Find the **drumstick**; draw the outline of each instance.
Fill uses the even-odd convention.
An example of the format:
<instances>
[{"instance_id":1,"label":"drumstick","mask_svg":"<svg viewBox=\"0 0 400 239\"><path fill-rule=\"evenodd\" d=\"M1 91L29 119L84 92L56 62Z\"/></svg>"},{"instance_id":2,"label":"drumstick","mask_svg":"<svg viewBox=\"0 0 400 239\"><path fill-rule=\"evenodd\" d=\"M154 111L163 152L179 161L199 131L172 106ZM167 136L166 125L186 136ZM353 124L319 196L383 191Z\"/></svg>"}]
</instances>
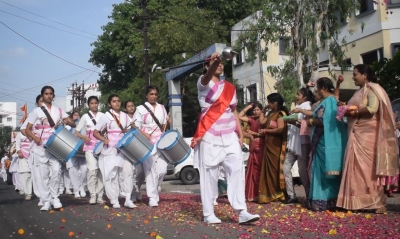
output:
<instances>
[{"instance_id":1,"label":"drumstick","mask_svg":"<svg viewBox=\"0 0 400 239\"><path fill-rule=\"evenodd\" d=\"M167 123L166 123L163 128L162 132L165 132L167 125ZM167 116L168 119L170 116L170 111Z\"/></svg>"},{"instance_id":2,"label":"drumstick","mask_svg":"<svg viewBox=\"0 0 400 239\"><path fill-rule=\"evenodd\" d=\"M157 128L156 126L154 129L150 134L150 136L154 133Z\"/></svg>"}]
</instances>

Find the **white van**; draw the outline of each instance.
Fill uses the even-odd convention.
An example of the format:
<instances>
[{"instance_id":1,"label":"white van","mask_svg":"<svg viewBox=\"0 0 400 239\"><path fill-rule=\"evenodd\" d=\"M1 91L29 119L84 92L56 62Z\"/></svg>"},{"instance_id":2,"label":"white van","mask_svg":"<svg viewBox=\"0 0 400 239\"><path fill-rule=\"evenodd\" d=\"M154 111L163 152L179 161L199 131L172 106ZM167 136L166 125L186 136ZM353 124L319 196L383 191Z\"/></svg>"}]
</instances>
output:
<instances>
[{"instance_id":1,"label":"white van","mask_svg":"<svg viewBox=\"0 0 400 239\"><path fill-rule=\"evenodd\" d=\"M174 171L175 176L180 179L183 184L188 185L194 184L198 182L199 178L199 174L198 170L193 167L193 151L192 149L191 155L182 163L175 166ZM244 165L247 166L247 162L249 157L249 147L245 142L242 147ZM298 170L297 161L292 168L292 172L293 178L297 178L299 177ZM190 145L192 138L184 138L185 142L189 145ZM299 180L294 180L297 181Z\"/></svg>"}]
</instances>

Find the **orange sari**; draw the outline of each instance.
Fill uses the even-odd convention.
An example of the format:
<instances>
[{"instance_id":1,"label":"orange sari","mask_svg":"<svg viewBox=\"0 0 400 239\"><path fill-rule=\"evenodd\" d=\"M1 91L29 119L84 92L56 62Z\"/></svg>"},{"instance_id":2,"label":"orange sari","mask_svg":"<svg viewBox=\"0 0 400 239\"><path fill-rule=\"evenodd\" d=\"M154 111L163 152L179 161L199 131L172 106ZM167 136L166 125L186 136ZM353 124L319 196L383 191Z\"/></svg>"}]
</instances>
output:
<instances>
[{"instance_id":1,"label":"orange sari","mask_svg":"<svg viewBox=\"0 0 400 239\"><path fill-rule=\"evenodd\" d=\"M286 187L283 172L283 165L285 158L286 153L287 137L287 124L285 123L284 131L280 134L270 134L266 135L264 153L264 158L262 162L260 177L259 190L259 203L268 203L277 200L285 200ZM271 122L276 123L277 119L287 114L283 111L269 114L266 124L267 128L271 128Z\"/></svg>"},{"instance_id":2,"label":"orange sari","mask_svg":"<svg viewBox=\"0 0 400 239\"><path fill-rule=\"evenodd\" d=\"M385 206L386 202L386 197L384 193L383 180L386 176L395 176L398 172L398 147L393 118L393 113L390 101L386 93L378 84L372 83L368 83L365 87L357 91L349 101L349 105L356 105L359 109L367 106L368 102L368 94L370 90L376 95L379 101L379 107L377 112L371 117L354 118L348 117L348 142L345 155L343 175L337 202L337 206L350 210L369 209L378 209Z\"/></svg>"}]
</instances>

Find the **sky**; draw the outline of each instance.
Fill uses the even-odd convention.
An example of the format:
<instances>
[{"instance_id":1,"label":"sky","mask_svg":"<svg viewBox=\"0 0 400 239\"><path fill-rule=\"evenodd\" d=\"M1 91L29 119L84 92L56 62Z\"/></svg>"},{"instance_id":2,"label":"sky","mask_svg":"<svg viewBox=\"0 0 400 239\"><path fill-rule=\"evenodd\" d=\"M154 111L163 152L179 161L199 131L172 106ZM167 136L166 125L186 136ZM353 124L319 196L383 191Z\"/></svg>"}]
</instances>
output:
<instances>
[{"instance_id":1,"label":"sky","mask_svg":"<svg viewBox=\"0 0 400 239\"><path fill-rule=\"evenodd\" d=\"M99 77L97 73L86 69L88 68L101 73L101 69L97 68L88 62L92 48L91 44L96 40L98 35L102 34L101 26L106 25L109 21L108 17L112 11L112 5L123 2L123 0L85 0L81 1L75 0L0 0L0 102L17 102L17 113L19 119L22 114L19 109L23 104L28 103L28 112L34 108L35 99L44 85L51 85L55 90L56 99L55 104L61 104L65 101L60 102L67 93L67 89L73 82L82 83L96 83ZM61 31L53 28L64 30ZM23 36L19 36L15 32Z\"/></svg>"}]
</instances>

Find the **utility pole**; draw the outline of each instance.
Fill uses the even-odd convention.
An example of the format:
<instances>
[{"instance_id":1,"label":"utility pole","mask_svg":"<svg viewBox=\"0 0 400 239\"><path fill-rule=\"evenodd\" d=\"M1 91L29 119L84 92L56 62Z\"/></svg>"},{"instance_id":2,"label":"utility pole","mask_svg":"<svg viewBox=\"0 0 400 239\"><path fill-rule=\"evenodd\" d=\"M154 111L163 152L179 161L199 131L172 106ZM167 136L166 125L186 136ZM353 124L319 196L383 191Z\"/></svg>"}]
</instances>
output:
<instances>
[{"instance_id":1,"label":"utility pole","mask_svg":"<svg viewBox=\"0 0 400 239\"><path fill-rule=\"evenodd\" d=\"M147 14L147 6L148 0L142 0L141 3L142 9L142 13L141 17L143 21L143 25L144 43L144 53L145 73L145 77L146 87L150 85L149 70L149 59L148 50L149 52L148 46L147 31L148 33L147 22L147 21L149 17Z\"/></svg>"}]
</instances>

